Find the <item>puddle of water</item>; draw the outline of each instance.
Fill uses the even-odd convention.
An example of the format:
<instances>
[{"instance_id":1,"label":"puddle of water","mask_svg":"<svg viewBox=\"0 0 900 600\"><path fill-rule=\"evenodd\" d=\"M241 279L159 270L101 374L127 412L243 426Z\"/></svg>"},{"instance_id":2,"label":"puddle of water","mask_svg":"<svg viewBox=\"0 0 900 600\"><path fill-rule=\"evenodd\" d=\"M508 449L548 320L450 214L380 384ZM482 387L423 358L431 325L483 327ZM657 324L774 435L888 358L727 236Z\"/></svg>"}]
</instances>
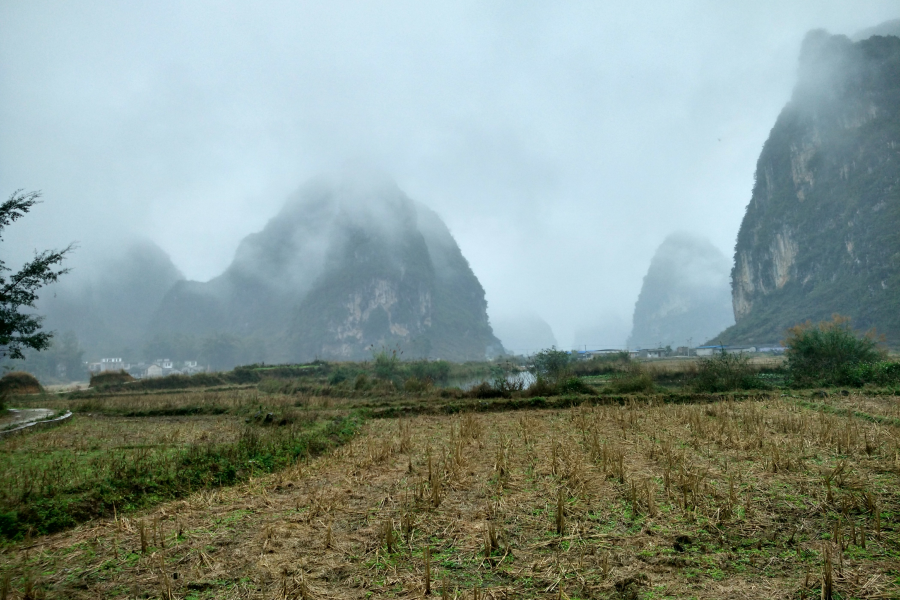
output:
<instances>
[{"instance_id":1,"label":"puddle of water","mask_svg":"<svg viewBox=\"0 0 900 600\"><path fill-rule=\"evenodd\" d=\"M5 426L14 425L20 425L48 418L52 415L54 411L50 409L9 409L6 415L0 418L0 425Z\"/></svg>"}]
</instances>

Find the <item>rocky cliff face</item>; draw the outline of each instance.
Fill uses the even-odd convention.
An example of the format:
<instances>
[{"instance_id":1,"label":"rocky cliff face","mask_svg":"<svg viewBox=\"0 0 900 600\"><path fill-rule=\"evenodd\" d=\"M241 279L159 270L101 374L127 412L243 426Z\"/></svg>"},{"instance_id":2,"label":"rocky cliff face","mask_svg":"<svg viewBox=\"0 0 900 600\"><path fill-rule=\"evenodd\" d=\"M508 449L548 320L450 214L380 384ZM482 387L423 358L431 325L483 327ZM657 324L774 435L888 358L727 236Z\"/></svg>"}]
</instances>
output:
<instances>
[{"instance_id":1,"label":"rocky cliff face","mask_svg":"<svg viewBox=\"0 0 900 600\"><path fill-rule=\"evenodd\" d=\"M656 251L644 280L634 311L632 331L627 343L630 348L648 348L668 345L674 347L687 345L689 338L695 344L705 341L732 323L728 283L729 262L721 252L707 240L685 233L677 233L667 237Z\"/></svg>"},{"instance_id":2,"label":"rocky cliff face","mask_svg":"<svg viewBox=\"0 0 900 600\"><path fill-rule=\"evenodd\" d=\"M304 186L262 231L247 237L238 248L234 262L222 275L206 283L182 281L170 291L156 315L154 329L202 336L221 333L264 340L270 361L300 361L321 358L352 360L370 358L372 349L400 347L406 357L434 357L455 360L478 360L503 350L488 324L484 291L445 225L434 212L410 199L392 182L374 179L338 181L322 179Z\"/></svg>"},{"instance_id":3,"label":"rocky cliff face","mask_svg":"<svg viewBox=\"0 0 900 600\"><path fill-rule=\"evenodd\" d=\"M808 34L802 46L797 83L791 99L778 118L758 159L753 193L737 238L732 276L732 298L736 324L717 338L725 343L780 341L787 327L808 319L821 320L836 312L852 317L857 328L876 327L895 342L900 341L900 312L896 311L900 297L900 254L900 37L876 36L855 43L844 37L815 31Z\"/></svg>"}]
</instances>

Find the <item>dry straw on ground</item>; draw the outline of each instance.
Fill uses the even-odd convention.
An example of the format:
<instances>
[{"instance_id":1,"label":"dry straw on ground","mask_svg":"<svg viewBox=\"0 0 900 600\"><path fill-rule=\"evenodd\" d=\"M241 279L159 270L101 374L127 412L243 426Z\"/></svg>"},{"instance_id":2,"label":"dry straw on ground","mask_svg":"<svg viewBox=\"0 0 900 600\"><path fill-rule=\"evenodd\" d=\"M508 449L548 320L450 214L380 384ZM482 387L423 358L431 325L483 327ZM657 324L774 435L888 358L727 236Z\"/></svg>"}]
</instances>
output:
<instances>
[{"instance_id":1,"label":"dry straw on ground","mask_svg":"<svg viewBox=\"0 0 900 600\"><path fill-rule=\"evenodd\" d=\"M9 599L38 594L58 598L419 598L428 593L446 598L729 598L898 597L900 430L896 425L812 409L773 395L752 401L675 406L635 400L631 405L371 421L355 440L330 455L229 489L203 491L144 514L95 522L72 531L7 547L0 558L10 579Z\"/></svg>"}]
</instances>

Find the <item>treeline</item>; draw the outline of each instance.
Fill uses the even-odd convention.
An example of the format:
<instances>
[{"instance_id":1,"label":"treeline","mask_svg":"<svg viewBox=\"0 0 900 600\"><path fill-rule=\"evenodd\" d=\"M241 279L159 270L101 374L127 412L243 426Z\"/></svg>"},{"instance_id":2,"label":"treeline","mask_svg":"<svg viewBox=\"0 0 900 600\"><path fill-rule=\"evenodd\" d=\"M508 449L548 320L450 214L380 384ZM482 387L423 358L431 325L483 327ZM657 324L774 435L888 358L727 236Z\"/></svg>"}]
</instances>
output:
<instances>
[{"instance_id":1,"label":"treeline","mask_svg":"<svg viewBox=\"0 0 900 600\"><path fill-rule=\"evenodd\" d=\"M258 384L266 392L294 393L300 391L320 391L323 387L364 392L383 391L423 391L488 377L495 368L488 363L452 363L448 361L402 360L400 350L373 352L373 360L361 362L330 362L319 360L304 364L275 365L255 364L240 366L228 371L169 376L136 380L123 372L105 372L91 376L90 385L92 389L74 393L78 395L90 395L100 392L145 392L251 384Z\"/></svg>"},{"instance_id":2,"label":"treeline","mask_svg":"<svg viewBox=\"0 0 900 600\"><path fill-rule=\"evenodd\" d=\"M527 358L511 357L504 361L459 364L446 361L403 360L401 351L384 349L373 353L371 362L333 362L319 361L298 365L275 365L253 364L226 371L130 381L128 375L104 373L91 379L93 391L152 391L252 384L259 384L261 391L273 393L347 394L424 393L435 388L458 387L460 393L481 398L586 393L633 394L677 389L696 393L783 388L810 388L834 386L857 387L872 385L883 387L900 386L900 363L891 361L878 336L871 332L864 334L854 331L845 317L835 317L829 321L798 325L787 331L785 361L757 363L745 355L724 353L707 358L661 365L633 360L626 352L580 360L569 353L551 348Z\"/></svg>"}]
</instances>

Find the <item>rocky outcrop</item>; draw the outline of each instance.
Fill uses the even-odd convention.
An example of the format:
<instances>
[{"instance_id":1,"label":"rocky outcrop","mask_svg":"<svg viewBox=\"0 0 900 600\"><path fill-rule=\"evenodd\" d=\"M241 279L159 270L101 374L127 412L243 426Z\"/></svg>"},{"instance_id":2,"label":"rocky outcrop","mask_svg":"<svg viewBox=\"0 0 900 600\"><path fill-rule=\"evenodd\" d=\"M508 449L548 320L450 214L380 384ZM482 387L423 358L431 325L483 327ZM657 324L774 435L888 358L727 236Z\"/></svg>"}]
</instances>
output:
<instances>
[{"instance_id":1,"label":"rocky outcrop","mask_svg":"<svg viewBox=\"0 0 900 600\"><path fill-rule=\"evenodd\" d=\"M791 99L778 118L759 157L752 196L738 234L732 277L732 298L736 324L716 339L728 343L762 343L779 341L788 327L806 320L822 320L837 312L851 317L858 328L875 327L895 343L900 341L900 313L896 310L900 296L900 223L900 37L876 36L854 43L845 37L815 31L808 34L802 46L798 79Z\"/></svg>"},{"instance_id":2,"label":"rocky outcrop","mask_svg":"<svg viewBox=\"0 0 900 600\"><path fill-rule=\"evenodd\" d=\"M455 360L479 360L503 350L488 324L484 291L445 225L434 212L410 199L392 182L382 179L345 177L338 180L324 178L311 182L294 195L261 232L248 236L240 245L233 263L222 275L206 283L182 281L171 290L155 315L154 330L207 336L218 333L264 340L268 361L303 361L318 358L352 360L371 358L373 348L400 348L405 357L428 357Z\"/></svg>"},{"instance_id":3,"label":"rocky outcrop","mask_svg":"<svg viewBox=\"0 0 900 600\"><path fill-rule=\"evenodd\" d=\"M757 261L754 255L746 251L736 254L735 267L732 274L733 282L733 309L736 321L749 315L752 309L754 298L782 288L790 281L796 278L795 263L798 251L796 238L789 227L785 227L780 231L775 233L765 255L765 261Z\"/></svg>"},{"instance_id":4,"label":"rocky outcrop","mask_svg":"<svg viewBox=\"0 0 900 600\"><path fill-rule=\"evenodd\" d=\"M674 347L702 342L733 323L728 282L729 263L726 257L706 239L684 233L676 233L667 237L656 251L644 280L641 291L635 306L631 334L628 340L629 348L648 348L668 345Z\"/></svg>"}]
</instances>

